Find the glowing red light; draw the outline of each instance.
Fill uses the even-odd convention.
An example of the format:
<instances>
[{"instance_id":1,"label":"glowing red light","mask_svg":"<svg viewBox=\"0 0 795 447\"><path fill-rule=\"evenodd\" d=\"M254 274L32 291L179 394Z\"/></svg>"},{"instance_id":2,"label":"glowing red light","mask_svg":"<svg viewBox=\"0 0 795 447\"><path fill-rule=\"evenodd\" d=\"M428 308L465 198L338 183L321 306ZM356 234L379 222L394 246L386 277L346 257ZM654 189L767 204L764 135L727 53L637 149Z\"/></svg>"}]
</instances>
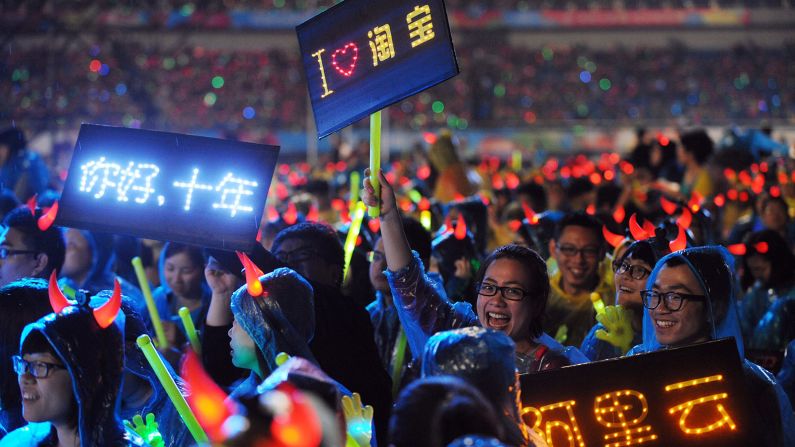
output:
<instances>
[{"instance_id":1,"label":"glowing red light","mask_svg":"<svg viewBox=\"0 0 795 447\"><path fill-rule=\"evenodd\" d=\"M714 198L714 204L719 208L724 206L725 204L725 198L721 193Z\"/></svg>"},{"instance_id":2,"label":"glowing red light","mask_svg":"<svg viewBox=\"0 0 795 447\"><path fill-rule=\"evenodd\" d=\"M376 218L375 218L368 220L368 226L371 232L374 233L378 233L380 229L380 220Z\"/></svg>"},{"instance_id":3,"label":"glowing red light","mask_svg":"<svg viewBox=\"0 0 795 447\"><path fill-rule=\"evenodd\" d=\"M729 252L735 255L740 256L745 255L746 253L746 246L743 244L734 244L727 247Z\"/></svg>"},{"instance_id":4,"label":"glowing red light","mask_svg":"<svg viewBox=\"0 0 795 447\"><path fill-rule=\"evenodd\" d=\"M614 171L610 170L606 170L603 175L604 175L604 179L607 181L613 181L615 177L615 175Z\"/></svg>"},{"instance_id":5,"label":"glowing red light","mask_svg":"<svg viewBox=\"0 0 795 447\"><path fill-rule=\"evenodd\" d=\"M739 193L739 198L741 202L748 202L750 198L749 192L743 191Z\"/></svg>"},{"instance_id":6,"label":"glowing red light","mask_svg":"<svg viewBox=\"0 0 795 447\"><path fill-rule=\"evenodd\" d=\"M424 165L420 167L419 167L417 171L417 177L421 180L425 180L429 178L431 173L431 169L428 165Z\"/></svg>"},{"instance_id":7,"label":"glowing red light","mask_svg":"<svg viewBox=\"0 0 795 447\"><path fill-rule=\"evenodd\" d=\"M522 222L519 220L512 220L508 222L508 226L511 231L516 232L521 228Z\"/></svg>"},{"instance_id":8,"label":"glowing red light","mask_svg":"<svg viewBox=\"0 0 795 447\"><path fill-rule=\"evenodd\" d=\"M505 175L505 182L507 187L512 190L517 188L518 187L520 183L520 179L519 178L515 173L511 172L507 172Z\"/></svg>"},{"instance_id":9,"label":"glowing red light","mask_svg":"<svg viewBox=\"0 0 795 447\"><path fill-rule=\"evenodd\" d=\"M754 245L754 249L759 253L764 254L768 252L769 247L767 242L762 241Z\"/></svg>"},{"instance_id":10,"label":"glowing red light","mask_svg":"<svg viewBox=\"0 0 795 447\"><path fill-rule=\"evenodd\" d=\"M735 189L731 189L727 191L727 195L728 199L734 201L738 200L738 191Z\"/></svg>"},{"instance_id":11,"label":"glowing red light","mask_svg":"<svg viewBox=\"0 0 795 447\"><path fill-rule=\"evenodd\" d=\"M620 223L624 222L626 212L624 207L622 206L618 206L614 212L612 216L615 222Z\"/></svg>"},{"instance_id":12,"label":"glowing red light","mask_svg":"<svg viewBox=\"0 0 795 447\"><path fill-rule=\"evenodd\" d=\"M601 175L596 172L594 172L588 176L591 183L595 185L599 185L601 183L602 179Z\"/></svg>"},{"instance_id":13,"label":"glowing red light","mask_svg":"<svg viewBox=\"0 0 795 447\"><path fill-rule=\"evenodd\" d=\"M770 189L770 195L773 197L779 197L781 196L781 192L780 187L776 186L772 186Z\"/></svg>"},{"instance_id":14,"label":"glowing red light","mask_svg":"<svg viewBox=\"0 0 795 447\"><path fill-rule=\"evenodd\" d=\"M595 215L596 212L596 208L595 204L589 204L586 209L586 213L589 215Z\"/></svg>"},{"instance_id":15,"label":"glowing red light","mask_svg":"<svg viewBox=\"0 0 795 447\"><path fill-rule=\"evenodd\" d=\"M101 68L101 63L99 60L95 59L90 62L89 66L89 70L94 73L98 73Z\"/></svg>"}]
</instances>

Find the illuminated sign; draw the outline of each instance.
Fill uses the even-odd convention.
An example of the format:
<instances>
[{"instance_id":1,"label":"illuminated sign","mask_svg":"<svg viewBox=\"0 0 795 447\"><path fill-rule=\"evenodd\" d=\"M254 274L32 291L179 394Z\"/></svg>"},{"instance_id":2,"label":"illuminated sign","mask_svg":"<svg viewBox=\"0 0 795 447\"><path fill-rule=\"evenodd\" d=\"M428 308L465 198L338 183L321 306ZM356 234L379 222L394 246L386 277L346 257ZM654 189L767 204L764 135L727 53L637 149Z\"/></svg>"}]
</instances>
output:
<instances>
[{"instance_id":1,"label":"illuminated sign","mask_svg":"<svg viewBox=\"0 0 795 447\"><path fill-rule=\"evenodd\" d=\"M279 151L279 147L155 131L82 124L56 218L57 225L157 239L231 250L248 250L254 242Z\"/></svg>"},{"instance_id":2,"label":"illuminated sign","mask_svg":"<svg viewBox=\"0 0 795 447\"><path fill-rule=\"evenodd\" d=\"M374 112L452 77L459 73L443 0L420 0L413 2L398 2L387 0L345 0L298 26L297 31L302 58L319 137L324 137Z\"/></svg>"},{"instance_id":3,"label":"illuminated sign","mask_svg":"<svg viewBox=\"0 0 795 447\"><path fill-rule=\"evenodd\" d=\"M754 445L750 434L755 432L754 421L748 413L742 371L734 340L722 340L689 347L568 367L558 370L521 376L522 400L522 417L525 423L545 439L550 446L583 447L587 446L620 447L639 445L648 446L741 446Z\"/></svg>"}]
</instances>

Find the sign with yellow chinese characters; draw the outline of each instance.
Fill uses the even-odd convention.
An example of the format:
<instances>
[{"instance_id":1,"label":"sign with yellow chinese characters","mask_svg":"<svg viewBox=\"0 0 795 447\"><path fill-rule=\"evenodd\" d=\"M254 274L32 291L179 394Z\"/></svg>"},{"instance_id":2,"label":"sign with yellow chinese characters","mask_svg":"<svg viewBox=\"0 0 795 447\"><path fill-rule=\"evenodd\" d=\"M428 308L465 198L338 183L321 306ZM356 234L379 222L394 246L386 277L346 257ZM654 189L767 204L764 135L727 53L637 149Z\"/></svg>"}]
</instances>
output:
<instances>
[{"instance_id":1,"label":"sign with yellow chinese characters","mask_svg":"<svg viewBox=\"0 0 795 447\"><path fill-rule=\"evenodd\" d=\"M740 360L733 340L721 340L688 347L568 367L559 370L521 376L522 400L522 417L525 423L546 439L548 444L555 447L688 446L754 446L752 433L756 433L756 421L749 415Z\"/></svg>"},{"instance_id":2,"label":"sign with yellow chinese characters","mask_svg":"<svg viewBox=\"0 0 795 447\"><path fill-rule=\"evenodd\" d=\"M82 124L62 194L55 225L191 244L229 250L249 250L254 244L269 187L278 158L279 147L164 132L87 124Z\"/></svg>"},{"instance_id":3,"label":"sign with yellow chinese characters","mask_svg":"<svg viewBox=\"0 0 795 447\"><path fill-rule=\"evenodd\" d=\"M459 72L443 0L420 0L413 2L382 0L345 0L298 26L297 31L303 64L319 137L324 137L378 110L455 76Z\"/></svg>"}]
</instances>

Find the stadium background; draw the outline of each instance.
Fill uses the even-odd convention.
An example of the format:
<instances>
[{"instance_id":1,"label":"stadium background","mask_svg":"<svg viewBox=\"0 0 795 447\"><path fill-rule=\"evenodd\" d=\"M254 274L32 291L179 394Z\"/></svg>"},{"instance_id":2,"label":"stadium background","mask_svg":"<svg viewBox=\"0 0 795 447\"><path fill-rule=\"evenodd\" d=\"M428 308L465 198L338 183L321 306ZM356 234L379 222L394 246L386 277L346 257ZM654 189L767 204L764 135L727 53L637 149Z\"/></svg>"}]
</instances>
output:
<instances>
[{"instance_id":1,"label":"stadium background","mask_svg":"<svg viewBox=\"0 0 795 447\"><path fill-rule=\"evenodd\" d=\"M390 107L385 119L385 147L394 152L421 146L441 127L453 128L465 152L472 156L485 153L505 156L518 149L538 161L550 153L574 153L582 151L627 151L635 142L635 128L643 125L662 137L682 128L704 125L718 141L731 126L772 128L774 139L795 142L795 10L789 0L450 0L446 1L461 74L451 80ZM367 120L322 141L317 142L293 27L334 3L328 0L220 0L205 2L165 1L118 1L8 0L2 3L0 22L3 56L0 62L0 128L15 124L28 132L32 148L47 157L56 168L64 170L81 121L234 138L282 145L283 160L308 158L311 163L332 147L344 151L366 150Z\"/></svg>"}]
</instances>

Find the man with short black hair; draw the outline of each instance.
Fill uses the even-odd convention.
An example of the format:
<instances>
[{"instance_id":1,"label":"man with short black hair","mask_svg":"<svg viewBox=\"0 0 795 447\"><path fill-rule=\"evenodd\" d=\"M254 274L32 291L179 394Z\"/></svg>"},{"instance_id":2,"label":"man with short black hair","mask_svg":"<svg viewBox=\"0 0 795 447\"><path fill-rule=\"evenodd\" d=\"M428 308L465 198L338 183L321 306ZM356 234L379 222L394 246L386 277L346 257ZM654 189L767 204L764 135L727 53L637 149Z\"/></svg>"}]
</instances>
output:
<instances>
[{"instance_id":1,"label":"man with short black hair","mask_svg":"<svg viewBox=\"0 0 795 447\"><path fill-rule=\"evenodd\" d=\"M35 215L26 207L20 207L12 211L4 218L2 223L7 229L0 239L0 286L27 277L47 278L53 270L60 270L64 261L65 253L64 237L60 228L52 226L45 231L39 230L38 219L42 213L38 208Z\"/></svg>"},{"instance_id":2,"label":"man with short black hair","mask_svg":"<svg viewBox=\"0 0 795 447\"><path fill-rule=\"evenodd\" d=\"M550 267L550 281L551 291L546 310L545 332L555 335L562 325L566 328L565 344L579 346L590 329L595 323L595 314L590 297L592 292L597 292L606 305L613 305L615 296L611 264L607 258L600 223L594 217L579 212L567 214L558 224L555 236L549 243L550 260L554 260L556 265Z\"/></svg>"}]
</instances>

